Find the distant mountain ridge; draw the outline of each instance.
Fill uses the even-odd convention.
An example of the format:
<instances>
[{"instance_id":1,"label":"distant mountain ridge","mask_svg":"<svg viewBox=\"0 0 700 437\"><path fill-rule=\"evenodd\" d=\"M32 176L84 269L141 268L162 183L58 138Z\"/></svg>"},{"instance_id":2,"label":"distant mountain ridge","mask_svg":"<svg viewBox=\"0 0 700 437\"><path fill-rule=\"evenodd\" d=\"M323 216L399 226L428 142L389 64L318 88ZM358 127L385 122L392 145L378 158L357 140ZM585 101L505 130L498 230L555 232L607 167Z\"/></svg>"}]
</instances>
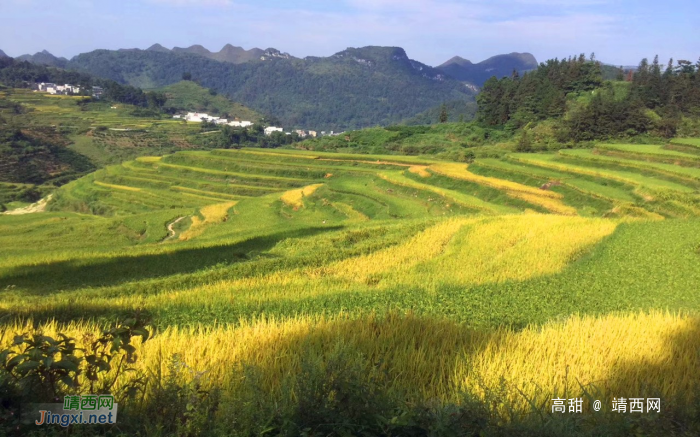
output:
<instances>
[{"instance_id":1,"label":"distant mountain ridge","mask_svg":"<svg viewBox=\"0 0 700 437\"><path fill-rule=\"evenodd\" d=\"M146 50L113 51L99 50L77 56L68 63L67 68L85 72L143 88L159 88L179 82L187 73L193 80L259 112L275 116L283 126L325 130L339 130L397 123L445 102L459 100L474 102L475 90L439 70L409 58L403 48L396 47L377 47L349 48L328 57L308 57L300 59L273 49L265 50L262 54L253 50L243 52L260 56L257 61L240 62L242 58L230 59L240 63L218 61L214 58L228 52L242 54L234 46L226 47L216 55L201 46L169 50L157 44Z\"/></svg>"},{"instance_id":2,"label":"distant mountain ridge","mask_svg":"<svg viewBox=\"0 0 700 437\"><path fill-rule=\"evenodd\" d=\"M15 58L20 61L27 61L31 63L61 68L65 68L66 64L68 63L68 59L61 57L60 58L55 56L46 50L44 50L33 55L26 54Z\"/></svg>"},{"instance_id":3,"label":"distant mountain ridge","mask_svg":"<svg viewBox=\"0 0 700 437\"><path fill-rule=\"evenodd\" d=\"M230 44L226 44L219 52L212 52L201 45L193 45L186 48L174 47L171 51L159 44L155 44L147 49L149 51L180 53L192 54L223 62L238 64L259 60L264 60L267 58L273 58L277 57L287 59L294 58L287 53L283 53L277 49L271 48L264 50L257 48L246 50L241 47L234 46Z\"/></svg>"},{"instance_id":4,"label":"distant mountain ridge","mask_svg":"<svg viewBox=\"0 0 700 437\"><path fill-rule=\"evenodd\" d=\"M219 52L213 52L201 45L167 48L160 44L154 44L146 49L97 50L73 57L70 61L56 57L45 51L20 57L30 62L83 72L146 89L155 89L174 84L187 77L261 113L274 115L284 126L333 130L350 129L398 123L428 111L426 117L431 117L439 105L449 102L468 118L471 114L470 104L485 81L492 76L509 76L514 69L522 72L537 68L535 57L524 52L496 56L476 64L457 56L436 68L409 58L404 48L372 46L347 49L326 57L309 56L301 59L273 48L247 50L227 43Z\"/></svg>"},{"instance_id":5,"label":"distant mountain ridge","mask_svg":"<svg viewBox=\"0 0 700 437\"><path fill-rule=\"evenodd\" d=\"M521 74L538 68L538 63L535 57L529 53L510 53L512 54L498 55L490 58L476 64L457 55L436 68L458 80L471 83L480 87L490 78L494 76L499 78L511 75L514 69Z\"/></svg>"},{"instance_id":6,"label":"distant mountain ridge","mask_svg":"<svg viewBox=\"0 0 700 437\"><path fill-rule=\"evenodd\" d=\"M8 58L9 56L5 54L5 52L1 50L0 51L0 58Z\"/></svg>"}]
</instances>

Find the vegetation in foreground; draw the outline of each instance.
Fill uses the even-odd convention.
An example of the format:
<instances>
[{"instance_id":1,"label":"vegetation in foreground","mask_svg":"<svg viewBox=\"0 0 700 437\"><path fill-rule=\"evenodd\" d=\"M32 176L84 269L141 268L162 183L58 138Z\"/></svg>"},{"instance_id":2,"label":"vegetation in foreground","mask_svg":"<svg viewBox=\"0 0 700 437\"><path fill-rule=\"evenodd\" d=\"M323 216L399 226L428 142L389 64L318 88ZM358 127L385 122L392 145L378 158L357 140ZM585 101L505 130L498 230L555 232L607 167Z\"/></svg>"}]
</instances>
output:
<instances>
[{"instance_id":1,"label":"vegetation in foreground","mask_svg":"<svg viewBox=\"0 0 700 437\"><path fill-rule=\"evenodd\" d=\"M435 435L594 435L693 435L697 430L697 326L700 243L698 239L698 176L692 151L602 144L590 153L512 154L465 164L410 157L252 149L181 152L163 157L147 157L102 169L58 189L46 213L0 217L1 348L11 348L14 335L38 329L53 338L65 332L80 345L135 313L149 319L152 338L143 343L134 338L134 371L120 376L112 391L121 395L141 378L147 383L122 403L130 424L107 432L132 434ZM610 413L556 416L551 413L552 397L599 399L610 407L614 397L662 397L662 414L641 417ZM14 389L12 371L4 376L5 390ZM63 393L87 390L58 384Z\"/></svg>"}]
</instances>

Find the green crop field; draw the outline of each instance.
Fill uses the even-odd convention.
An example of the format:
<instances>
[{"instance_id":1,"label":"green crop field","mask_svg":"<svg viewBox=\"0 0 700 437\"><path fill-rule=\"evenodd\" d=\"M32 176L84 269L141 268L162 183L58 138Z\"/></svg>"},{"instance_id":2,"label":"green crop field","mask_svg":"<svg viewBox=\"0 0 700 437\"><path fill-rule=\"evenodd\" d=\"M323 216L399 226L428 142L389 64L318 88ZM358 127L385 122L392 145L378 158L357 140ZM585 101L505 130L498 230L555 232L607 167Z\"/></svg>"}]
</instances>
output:
<instances>
[{"instance_id":1,"label":"green crop field","mask_svg":"<svg viewBox=\"0 0 700 437\"><path fill-rule=\"evenodd\" d=\"M671 150L667 146L645 145L619 144L603 144L596 147L599 153L630 158L632 159L649 160L656 162L667 162L679 165L700 167L700 156L695 155L684 151Z\"/></svg>"},{"instance_id":2,"label":"green crop field","mask_svg":"<svg viewBox=\"0 0 700 437\"><path fill-rule=\"evenodd\" d=\"M500 414L523 414L558 394L596 390L606 402L619 395L658 395L681 406L695 403L700 364L697 349L700 303L700 195L697 169L666 162L666 149L624 145L628 158L580 149L553 154L510 154L502 159L478 159L469 165L416 157L260 149L180 151L162 156L144 156L102 168L55 190L44 212L0 216L0 340L6 348L15 334L37 325L50 335L61 331L80 339L134 314L149 320L156 336L137 345L136 373L120 376L122 385L139 375L169 375L180 384L196 384L223 393L214 416L227 429L263 430L253 423L230 422L232 416L270 414L269 405L292 405L297 395L287 391L309 377L307 359L328 370L340 348L362 375L385 374L382 388L414 405L461 405L466 392L484 402L498 390ZM188 371L178 373L166 363L175 360ZM156 386L146 389L147 396L158 397ZM250 396L258 396L261 404L250 404ZM636 154L661 158L638 160Z\"/></svg>"}]
</instances>

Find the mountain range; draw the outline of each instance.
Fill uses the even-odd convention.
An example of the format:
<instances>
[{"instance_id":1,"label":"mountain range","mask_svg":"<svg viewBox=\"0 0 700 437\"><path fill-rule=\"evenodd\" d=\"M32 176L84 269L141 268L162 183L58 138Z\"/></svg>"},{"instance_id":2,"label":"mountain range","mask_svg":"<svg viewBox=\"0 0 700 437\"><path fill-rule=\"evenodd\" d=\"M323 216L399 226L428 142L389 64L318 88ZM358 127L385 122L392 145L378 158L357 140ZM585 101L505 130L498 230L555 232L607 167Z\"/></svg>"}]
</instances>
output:
<instances>
[{"instance_id":1,"label":"mountain range","mask_svg":"<svg viewBox=\"0 0 700 437\"><path fill-rule=\"evenodd\" d=\"M33 55L28 54L22 55L14 59L21 61L27 61L31 63L44 65L61 68L65 68L68 62L68 59L61 57L56 57L46 50L44 50Z\"/></svg>"},{"instance_id":2,"label":"mountain range","mask_svg":"<svg viewBox=\"0 0 700 437\"><path fill-rule=\"evenodd\" d=\"M421 114L433 114L435 107L447 102L473 103L480 86L491 76L509 76L514 69L523 72L538 67L533 55L516 53L497 56L476 64L457 56L436 68L409 58L403 48L370 46L361 48L349 48L328 57L311 56L301 59L273 48L248 50L228 44L215 53L200 45L169 49L157 43L146 49L97 50L68 59L58 58L45 51L32 55L25 55L17 59L86 73L147 89L161 88L178 82L187 77L259 112L274 116L285 126L337 130L397 123Z\"/></svg>"},{"instance_id":3,"label":"mountain range","mask_svg":"<svg viewBox=\"0 0 700 437\"><path fill-rule=\"evenodd\" d=\"M454 57L436 68L439 69L455 79L472 83L478 86L482 86L490 77L495 76L499 78L506 76L510 76L514 70L521 74L528 71L535 70L538 66L538 62L532 54L528 53L511 53L511 54L495 56L481 62L475 64L468 60L458 56Z\"/></svg>"},{"instance_id":4,"label":"mountain range","mask_svg":"<svg viewBox=\"0 0 700 437\"><path fill-rule=\"evenodd\" d=\"M147 49L149 51L167 52L192 54L201 56L218 61L239 64L253 61L264 60L267 58L278 58L291 59L293 57L287 53L283 53L276 49L272 48L265 50L255 48L248 50L227 43L219 52L212 52L200 45L193 45L186 48L174 47L171 51L159 44L155 44Z\"/></svg>"}]
</instances>

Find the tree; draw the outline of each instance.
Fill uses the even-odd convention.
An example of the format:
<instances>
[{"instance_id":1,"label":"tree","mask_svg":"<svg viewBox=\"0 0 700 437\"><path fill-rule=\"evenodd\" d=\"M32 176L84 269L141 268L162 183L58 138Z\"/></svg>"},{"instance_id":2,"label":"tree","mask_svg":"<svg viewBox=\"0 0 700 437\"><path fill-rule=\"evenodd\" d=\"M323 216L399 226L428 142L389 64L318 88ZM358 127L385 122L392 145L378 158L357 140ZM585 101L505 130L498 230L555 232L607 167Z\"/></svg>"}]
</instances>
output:
<instances>
[{"instance_id":1,"label":"tree","mask_svg":"<svg viewBox=\"0 0 700 437\"><path fill-rule=\"evenodd\" d=\"M527 129L523 129L522 133L520 137L516 146L516 151L518 152L525 153L532 152L533 148L532 147L532 141L529 134Z\"/></svg>"},{"instance_id":2,"label":"tree","mask_svg":"<svg viewBox=\"0 0 700 437\"><path fill-rule=\"evenodd\" d=\"M624 70L622 66L621 65L617 72L616 79L618 81L624 81L625 79Z\"/></svg>"},{"instance_id":3,"label":"tree","mask_svg":"<svg viewBox=\"0 0 700 437\"><path fill-rule=\"evenodd\" d=\"M191 81L192 79L192 74L188 72L186 72L182 74L182 80L187 81Z\"/></svg>"},{"instance_id":4,"label":"tree","mask_svg":"<svg viewBox=\"0 0 700 437\"><path fill-rule=\"evenodd\" d=\"M145 92L147 103L149 108L154 109L159 109L163 107L167 101L167 97L164 93L152 92Z\"/></svg>"},{"instance_id":5,"label":"tree","mask_svg":"<svg viewBox=\"0 0 700 437\"><path fill-rule=\"evenodd\" d=\"M439 117L439 122L442 123L446 123L448 120L448 116L447 109L445 104L444 103L441 107L441 111Z\"/></svg>"},{"instance_id":6,"label":"tree","mask_svg":"<svg viewBox=\"0 0 700 437\"><path fill-rule=\"evenodd\" d=\"M695 65L693 65L690 61L684 60L678 60L677 62L678 64L677 71L679 74L688 75L693 75L695 72Z\"/></svg>"},{"instance_id":7,"label":"tree","mask_svg":"<svg viewBox=\"0 0 700 437\"><path fill-rule=\"evenodd\" d=\"M653 61L651 69L648 89L645 98L645 103L648 107L653 109L662 104L662 100L663 88L661 68L659 63L658 54Z\"/></svg>"}]
</instances>

